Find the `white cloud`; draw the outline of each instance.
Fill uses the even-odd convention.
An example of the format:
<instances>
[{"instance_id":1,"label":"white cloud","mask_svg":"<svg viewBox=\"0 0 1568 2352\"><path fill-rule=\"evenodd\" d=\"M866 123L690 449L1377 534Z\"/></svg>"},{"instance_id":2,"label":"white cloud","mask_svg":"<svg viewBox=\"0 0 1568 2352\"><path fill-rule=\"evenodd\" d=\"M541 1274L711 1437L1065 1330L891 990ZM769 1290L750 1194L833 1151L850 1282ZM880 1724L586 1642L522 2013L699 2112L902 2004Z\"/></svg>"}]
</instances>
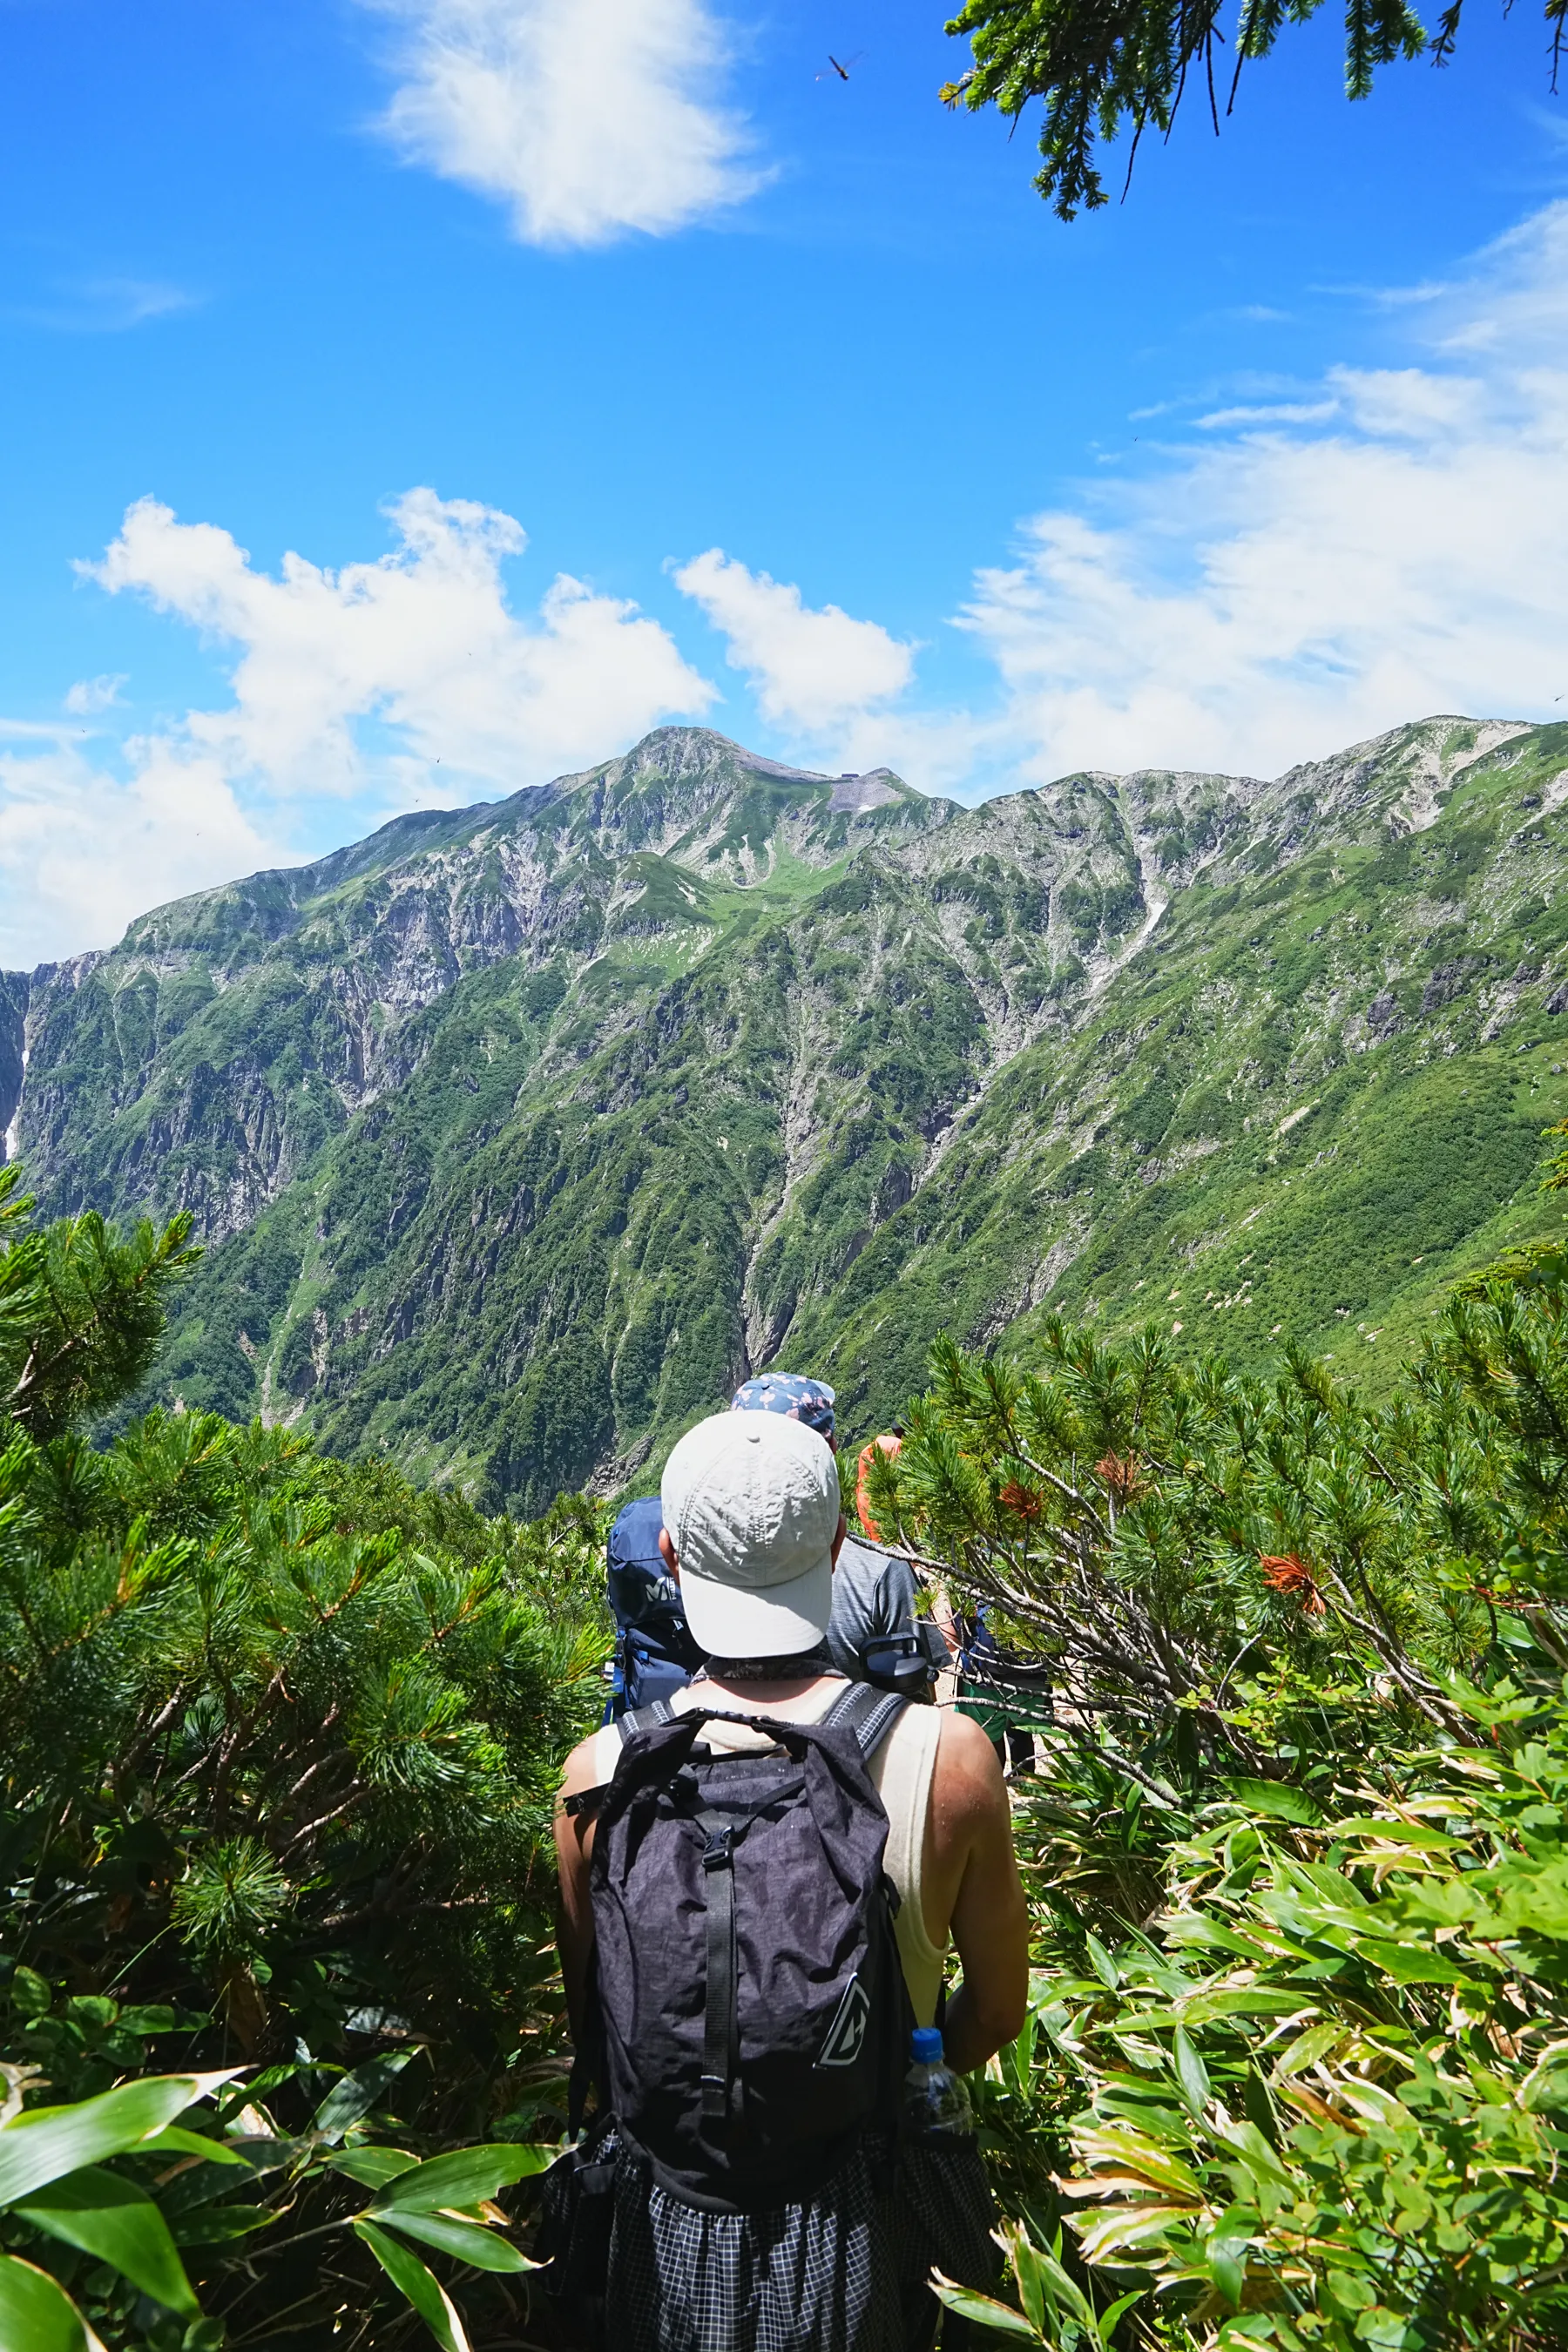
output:
<instances>
[{"instance_id":1,"label":"white cloud","mask_svg":"<svg viewBox=\"0 0 1568 2352\"><path fill-rule=\"evenodd\" d=\"M664 235L742 200L762 184L743 121L716 100L728 60L724 30L705 0L370 0L401 16L407 28L399 63L403 78L387 110L384 126L408 158L510 207L517 237L542 246L595 247L632 230Z\"/></svg>"},{"instance_id":2,"label":"white cloud","mask_svg":"<svg viewBox=\"0 0 1568 2352\"><path fill-rule=\"evenodd\" d=\"M1203 415L1196 421L1201 430L1232 430L1239 425L1265 424L1284 425L1315 423L1328 420L1337 413L1339 404L1332 399L1321 402L1254 405L1237 405Z\"/></svg>"},{"instance_id":3,"label":"white cloud","mask_svg":"<svg viewBox=\"0 0 1568 2352\"><path fill-rule=\"evenodd\" d=\"M1331 404L1342 410L1359 432L1371 436L1406 436L1417 442L1446 434L1486 429L1486 386L1463 378L1429 373L1418 368L1372 371L1331 370L1329 377L1338 398Z\"/></svg>"},{"instance_id":4,"label":"white cloud","mask_svg":"<svg viewBox=\"0 0 1568 2352\"><path fill-rule=\"evenodd\" d=\"M94 715L116 704L121 699L121 690L127 682L127 673L101 675L75 682L65 695L63 707L68 713L78 716Z\"/></svg>"},{"instance_id":5,"label":"white cloud","mask_svg":"<svg viewBox=\"0 0 1568 2352\"><path fill-rule=\"evenodd\" d=\"M686 664L664 627L565 574L555 577L531 617L512 613L501 568L526 545L521 526L500 511L416 488L388 509L400 542L389 555L329 571L289 552L275 575L258 569L225 529L182 522L153 499L133 504L102 560L79 569L111 593L136 593L235 654L228 707L192 710L160 732L128 738L115 770L85 759L69 721L0 720L0 965L110 944L130 918L171 898L306 853L366 832L398 807L462 803L538 782L623 748L664 717L701 714L717 690ZM78 719L112 708L124 678L108 675L74 685L65 707ZM323 801L339 804L325 842L319 811Z\"/></svg>"},{"instance_id":6,"label":"white cloud","mask_svg":"<svg viewBox=\"0 0 1568 2352\"><path fill-rule=\"evenodd\" d=\"M287 851L251 824L216 761L172 756L168 745L149 745L130 783L108 776L69 748L26 756L0 754L0 968L29 969L38 961L112 941L136 914L186 893L289 858Z\"/></svg>"},{"instance_id":7,"label":"white cloud","mask_svg":"<svg viewBox=\"0 0 1568 2352\"><path fill-rule=\"evenodd\" d=\"M912 678L914 648L873 622L853 618L836 605L805 607L799 588L755 572L714 547L675 570L675 582L729 640L728 662L746 674L764 719L811 738L841 728L847 719L901 694Z\"/></svg>"},{"instance_id":8,"label":"white cloud","mask_svg":"<svg viewBox=\"0 0 1568 2352\"><path fill-rule=\"evenodd\" d=\"M1242 409L1202 420L1222 440L1169 449L1142 484L1085 493L1078 507L1033 518L1017 563L981 572L960 624L998 665L1024 774L1043 779L1079 766L1196 765L1268 774L1430 711L1545 717L1568 686L1568 204L1554 204L1483 253L1465 281L1425 291L1421 305L1387 310L1415 345L1409 366L1327 370L1317 395L1269 415Z\"/></svg>"},{"instance_id":9,"label":"white cloud","mask_svg":"<svg viewBox=\"0 0 1568 2352\"><path fill-rule=\"evenodd\" d=\"M546 592L536 621L519 620L507 604L501 565L527 543L520 524L502 512L420 488L406 492L387 509L402 543L389 555L329 571L289 552L277 577L258 570L227 531L211 523L184 524L150 498L132 506L102 561L80 569L112 593L131 589L239 651L230 709L188 714L179 736L191 754L216 757L226 774L283 795L354 794L372 772L359 729L368 719L395 730L403 758L506 790L602 754L604 744L629 741L663 716L702 711L716 691L685 663L662 625L562 574Z\"/></svg>"}]
</instances>

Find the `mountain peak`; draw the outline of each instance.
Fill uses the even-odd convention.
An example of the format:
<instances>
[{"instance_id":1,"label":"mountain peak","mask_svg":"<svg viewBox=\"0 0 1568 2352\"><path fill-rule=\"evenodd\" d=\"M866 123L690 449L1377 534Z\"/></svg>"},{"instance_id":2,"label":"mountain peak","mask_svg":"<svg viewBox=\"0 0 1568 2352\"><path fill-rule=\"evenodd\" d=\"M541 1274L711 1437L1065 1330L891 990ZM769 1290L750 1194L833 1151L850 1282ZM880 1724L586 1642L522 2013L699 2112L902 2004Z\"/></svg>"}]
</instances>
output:
<instances>
[{"instance_id":1,"label":"mountain peak","mask_svg":"<svg viewBox=\"0 0 1568 2352\"><path fill-rule=\"evenodd\" d=\"M47 1208L194 1213L212 1252L183 1307L166 1375L188 1402L311 1420L332 1446L378 1444L531 1508L590 1475L615 1486L744 1370L777 1360L823 1371L862 1427L919 1387L936 1329L991 1339L1047 1306L1134 1328L1153 1305L1260 1363L1285 1335L1369 1366L1384 1328L1420 1328L1447 1279L1533 1229L1539 1128L1563 1100L1556 1017L1568 1012L1568 728L1434 717L1268 782L1169 771L1071 776L968 810L917 793L885 768L831 777L759 757L710 729L661 728L613 761L500 802L405 821L318 867L256 877L142 919L113 952L0 984L0 1127Z\"/></svg>"},{"instance_id":2,"label":"mountain peak","mask_svg":"<svg viewBox=\"0 0 1568 2352\"><path fill-rule=\"evenodd\" d=\"M773 872L781 850L807 866L820 867L886 833L944 824L956 805L921 794L887 769L838 777L795 767L755 752L709 728L671 726L655 730L625 753L588 770L560 777L528 800L504 804L522 824L552 828L562 853L572 846L616 858L653 852L708 879L750 888Z\"/></svg>"},{"instance_id":3,"label":"mountain peak","mask_svg":"<svg viewBox=\"0 0 1568 2352\"><path fill-rule=\"evenodd\" d=\"M702 727L670 725L653 730L624 756L621 763L634 770L653 765L679 772L721 761L731 761L749 772L784 782L818 784L829 781L822 772L804 770L771 760L713 730Z\"/></svg>"},{"instance_id":4,"label":"mountain peak","mask_svg":"<svg viewBox=\"0 0 1568 2352\"><path fill-rule=\"evenodd\" d=\"M732 781L742 775L758 776L778 782L820 788L832 781L824 774L792 767L754 752L716 730L700 726L668 725L651 730L624 753L583 771L563 774L542 787L543 798L553 803L601 786L615 795L644 780L699 783L717 776Z\"/></svg>"}]
</instances>

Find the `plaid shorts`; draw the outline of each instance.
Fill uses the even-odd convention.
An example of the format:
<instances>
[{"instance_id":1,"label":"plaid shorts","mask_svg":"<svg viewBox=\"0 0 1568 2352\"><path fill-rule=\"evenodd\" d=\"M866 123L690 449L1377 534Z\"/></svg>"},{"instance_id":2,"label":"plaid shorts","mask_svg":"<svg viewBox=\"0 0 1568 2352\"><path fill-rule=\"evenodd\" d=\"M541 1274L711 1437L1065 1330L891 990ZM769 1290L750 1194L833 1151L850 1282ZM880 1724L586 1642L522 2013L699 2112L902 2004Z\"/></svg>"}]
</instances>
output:
<instances>
[{"instance_id":1,"label":"plaid shorts","mask_svg":"<svg viewBox=\"0 0 1568 2352\"><path fill-rule=\"evenodd\" d=\"M989 2285L998 2264L989 2234L995 2214L973 2141L946 2148L929 2141L913 2144L893 2170L867 2152L857 2153L812 2200L761 2213L731 2214L699 2209L659 2189L643 2162L623 2152L617 2174L606 2294L607 2339L613 2352L925 2352L934 2336L939 2307L927 2284L932 2262L971 2284Z\"/></svg>"}]
</instances>

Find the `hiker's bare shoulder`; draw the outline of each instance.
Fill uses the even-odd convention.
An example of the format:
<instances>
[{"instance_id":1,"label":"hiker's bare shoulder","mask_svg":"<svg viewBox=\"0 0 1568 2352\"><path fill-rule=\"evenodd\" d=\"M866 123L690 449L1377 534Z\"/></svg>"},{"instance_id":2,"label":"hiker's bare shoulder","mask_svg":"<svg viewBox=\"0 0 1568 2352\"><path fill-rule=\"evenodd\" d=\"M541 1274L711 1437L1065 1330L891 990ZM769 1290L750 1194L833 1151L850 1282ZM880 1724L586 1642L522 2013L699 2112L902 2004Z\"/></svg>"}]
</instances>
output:
<instances>
[{"instance_id":1,"label":"hiker's bare shoulder","mask_svg":"<svg viewBox=\"0 0 1568 2352\"><path fill-rule=\"evenodd\" d=\"M1005 1786L996 1754L988 1737L976 1720L952 1707L942 1710L933 1782L933 1796L938 1810L950 1821L1007 1811Z\"/></svg>"},{"instance_id":2,"label":"hiker's bare shoulder","mask_svg":"<svg viewBox=\"0 0 1568 2352\"><path fill-rule=\"evenodd\" d=\"M596 1784L601 1777L597 1765L598 1734L595 1731L588 1734L569 1754L563 1773L560 1794L563 1798L575 1794Z\"/></svg>"}]
</instances>

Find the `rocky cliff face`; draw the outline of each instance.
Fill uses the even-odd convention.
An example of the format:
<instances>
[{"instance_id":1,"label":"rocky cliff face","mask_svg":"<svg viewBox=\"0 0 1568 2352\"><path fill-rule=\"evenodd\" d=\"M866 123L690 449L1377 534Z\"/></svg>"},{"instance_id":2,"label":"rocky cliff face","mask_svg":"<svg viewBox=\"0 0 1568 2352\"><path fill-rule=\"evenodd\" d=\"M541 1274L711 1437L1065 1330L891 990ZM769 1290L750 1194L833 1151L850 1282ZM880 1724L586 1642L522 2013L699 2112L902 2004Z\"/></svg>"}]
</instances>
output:
<instances>
[{"instance_id":1,"label":"rocky cliff face","mask_svg":"<svg viewBox=\"0 0 1568 2352\"><path fill-rule=\"evenodd\" d=\"M840 1380L853 1416L887 1412L918 1378L936 1328L991 1337L1055 1305L1124 1323L1148 1309L1255 1354L1289 1334L1375 1363L1379 1338L1415 1328L1441 1276L1537 1214L1529 1181L1538 1129L1559 1104L1552 1028L1568 994L1568 898L1562 887L1568 732L1433 719L1271 782L1179 773L1082 774L971 811L916 795L888 772L833 780L777 767L703 730L663 729L620 760L494 805L405 819L316 866L256 877L143 917L112 952L0 981L0 1113L47 1206L193 1212L213 1249L182 1311L167 1378L189 1401L310 1420L333 1444L393 1444L413 1463L531 1507L560 1484L616 1481L743 1372L783 1353Z\"/></svg>"},{"instance_id":2,"label":"rocky cliff face","mask_svg":"<svg viewBox=\"0 0 1568 2352\"><path fill-rule=\"evenodd\" d=\"M426 1046L418 1017L468 977L500 963L574 976L618 941L682 941L689 956L717 933L733 891L769 887L782 866L815 875L863 845L942 823L952 812L885 776L827 781L761 761L704 730L665 729L606 766L468 811L400 818L367 842L302 869L267 874L158 909L132 926L117 950L0 979L0 1103L33 1181L51 1211L90 1203L123 1213L188 1208L209 1242L243 1229L348 1118L406 1079Z\"/></svg>"}]
</instances>

